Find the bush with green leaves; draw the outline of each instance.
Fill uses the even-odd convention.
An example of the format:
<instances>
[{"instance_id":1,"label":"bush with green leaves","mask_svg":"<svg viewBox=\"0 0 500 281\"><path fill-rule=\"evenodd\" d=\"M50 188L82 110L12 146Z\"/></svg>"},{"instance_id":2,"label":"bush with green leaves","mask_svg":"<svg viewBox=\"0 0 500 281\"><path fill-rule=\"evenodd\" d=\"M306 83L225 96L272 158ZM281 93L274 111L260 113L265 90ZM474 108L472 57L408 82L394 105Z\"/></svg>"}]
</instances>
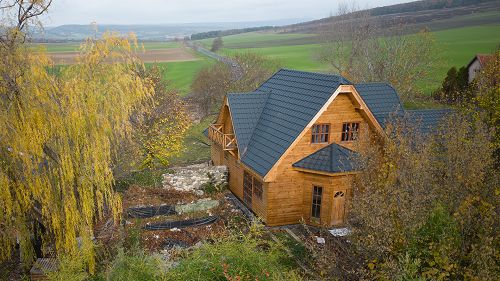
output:
<instances>
[{"instance_id":1,"label":"bush with green leaves","mask_svg":"<svg viewBox=\"0 0 500 281\"><path fill-rule=\"evenodd\" d=\"M423 276L432 279L457 278L456 273L458 266L457 262L460 251L461 239L458 225L447 209L441 205L437 205L433 210L423 225L417 229L416 233L412 237L409 243L409 254L413 259L420 261L420 267L419 269Z\"/></svg>"},{"instance_id":2,"label":"bush with green leaves","mask_svg":"<svg viewBox=\"0 0 500 281\"><path fill-rule=\"evenodd\" d=\"M165 275L166 270L161 259L155 256L147 254L139 250L127 252L121 250L112 264L106 273L106 280L119 281L137 280L146 281L166 280Z\"/></svg>"},{"instance_id":3,"label":"bush with green leaves","mask_svg":"<svg viewBox=\"0 0 500 281\"><path fill-rule=\"evenodd\" d=\"M88 274L87 267L82 255L63 255L58 258L58 269L55 271L46 273L48 280L55 281L83 281L88 279L90 275Z\"/></svg>"},{"instance_id":4,"label":"bush with green leaves","mask_svg":"<svg viewBox=\"0 0 500 281\"><path fill-rule=\"evenodd\" d=\"M227 189L228 185L224 182L218 183L213 173L209 172L207 173L208 181L209 182L204 183L202 186L204 192L208 194L213 194L220 193Z\"/></svg>"},{"instance_id":5,"label":"bush with green leaves","mask_svg":"<svg viewBox=\"0 0 500 281\"><path fill-rule=\"evenodd\" d=\"M168 273L168 280L282 280L301 280L300 276L293 272L293 261L288 257L284 248L281 244L264 239L260 230L256 227L252 227L252 230L247 234L237 234L209 244L205 244L190 254L184 259L180 261L180 264Z\"/></svg>"}]
</instances>

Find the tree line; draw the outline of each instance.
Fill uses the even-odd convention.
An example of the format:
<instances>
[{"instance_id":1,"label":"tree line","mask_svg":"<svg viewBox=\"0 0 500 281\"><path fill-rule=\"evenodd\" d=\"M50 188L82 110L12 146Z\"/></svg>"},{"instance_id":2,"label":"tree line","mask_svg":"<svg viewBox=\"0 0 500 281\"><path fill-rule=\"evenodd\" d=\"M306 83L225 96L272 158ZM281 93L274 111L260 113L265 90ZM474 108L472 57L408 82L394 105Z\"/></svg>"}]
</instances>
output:
<instances>
[{"instance_id":1,"label":"tree line","mask_svg":"<svg viewBox=\"0 0 500 281\"><path fill-rule=\"evenodd\" d=\"M199 33L195 33L191 35L191 40L198 40L212 38L220 37L239 34L243 33L259 31L268 30L275 28L274 26L263 26L259 27L254 27L238 29L223 30L204 32Z\"/></svg>"}]
</instances>

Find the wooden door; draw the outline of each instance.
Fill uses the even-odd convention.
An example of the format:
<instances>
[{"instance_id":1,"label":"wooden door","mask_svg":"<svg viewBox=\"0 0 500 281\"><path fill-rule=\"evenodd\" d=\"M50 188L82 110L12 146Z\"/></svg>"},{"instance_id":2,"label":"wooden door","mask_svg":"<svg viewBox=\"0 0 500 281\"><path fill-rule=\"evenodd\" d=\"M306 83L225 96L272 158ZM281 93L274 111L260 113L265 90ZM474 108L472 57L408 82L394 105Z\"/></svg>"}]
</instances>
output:
<instances>
[{"instance_id":1,"label":"wooden door","mask_svg":"<svg viewBox=\"0 0 500 281\"><path fill-rule=\"evenodd\" d=\"M246 205L251 208L252 206L252 177L248 172L244 171L243 184L243 200Z\"/></svg>"},{"instance_id":2,"label":"wooden door","mask_svg":"<svg viewBox=\"0 0 500 281\"><path fill-rule=\"evenodd\" d=\"M332 204L331 221L331 225L339 225L344 223L345 215L345 202L346 192L345 190L342 190L334 192Z\"/></svg>"}]
</instances>

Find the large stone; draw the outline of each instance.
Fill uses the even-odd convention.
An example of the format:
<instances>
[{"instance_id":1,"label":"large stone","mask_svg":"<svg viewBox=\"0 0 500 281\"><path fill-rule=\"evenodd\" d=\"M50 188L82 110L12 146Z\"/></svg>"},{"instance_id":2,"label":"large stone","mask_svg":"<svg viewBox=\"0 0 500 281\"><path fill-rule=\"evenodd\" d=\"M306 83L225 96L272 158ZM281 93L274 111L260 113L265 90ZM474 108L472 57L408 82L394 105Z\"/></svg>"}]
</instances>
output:
<instances>
[{"instance_id":1,"label":"large stone","mask_svg":"<svg viewBox=\"0 0 500 281\"><path fill-rule=\"evenodd\" d=\"M227 183L227 166L210 166L207 164L198 164L184 167L172 167L173 173L165 174L163 176L163 186L166 188L172 188L176 190L193 192L199 195L203 194L202 186L212 180L212 183L218 185ZM211 175L211 178L208 176Z\"/></svg>"}]
</instances>

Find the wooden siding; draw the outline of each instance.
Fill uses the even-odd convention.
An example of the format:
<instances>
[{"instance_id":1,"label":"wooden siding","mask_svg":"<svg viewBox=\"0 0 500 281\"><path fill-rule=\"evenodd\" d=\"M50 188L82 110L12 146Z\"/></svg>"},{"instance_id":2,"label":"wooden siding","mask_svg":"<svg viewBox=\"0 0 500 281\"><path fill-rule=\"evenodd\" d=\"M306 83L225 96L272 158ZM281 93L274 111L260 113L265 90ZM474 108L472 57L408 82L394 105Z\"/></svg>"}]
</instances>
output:
<instances>
[{"instance_id":1,"label":"wooden siding","mask_svg":"<svg viewBox=\"0 0 500 281\"><path fill-rule=\"evenodd\" d=\"M263 193L262 200L253 195L251 209L268 225L272 226L299 223L302 219L311 224L331 225L333 215L342 214L342 210L333 203L335 191L345 191L344 203L350 198L352 174L343 174L327 175L294 169L292 165L296 162L333 142L354 150L356 146L354 141L341 141L343 123L360 123L359 134L367 134L374 137L373 132L382 130L380 126L369 111L366 111L366 106L352 86L341 86L332 96L329 102L318 114L305 130L279 160L264 179L240 162L237 155L222 151L220 147L213 149L218 144L212 144L212 158L214 164L225 165L229 168L229 189L243 202L243 171L245 170L263 182ZM319 123L330 124L330 134L328 143L311 144L311 126ZM314 185L321 186L323 190L321 213L321 217L319 222L311 220L311 210L312 190ZM224 133L233 133L230 110L225 99L225 104L221 109L217 123L224 124Z\"/></svg>"},{"instance_id":2,"label":"wooden siding","mask_svg":"<svg viewBox=\"0 0 500 281\"><path fill-rule=\"evenodd\" d=\"M266 207L267 191L268 189L267 184L263 182L263 179L252 171L244 166L238 159L229 152L225 151L221 165L227 166L229 174L229 188L235 196L237 196L243 203L243 173L245 170L251 174L255 178L263 183L263 189L262 198L259 198L253 194L252 197L252 206L249 206L256 215L264 222L266 222L266 214L267 216ZM217 145L213 143L212 147Z\"/></svg>"},{"instance_id":3,"label":"wooden siding","mask_svg":"<svg viewBox=\"0 0 500 281\"><path fill-rule=\"evenodd\" d=\"M212 142L211 147L211 157L213 165L218 166L224 165L223 152L222 147L218 144L214 142Z\"/></svg>"},{"instance_id":4,"label":"wooden siding","mask_svg":"<svg viewBox=\"0 0 500 281\"><path fill-rule=\"evenodd\" d=\"M334 180L336 177L301 172L294 169L292 165L296 162L318 150L328 145L328 143L320 144L311 144L311 127L307 131L295 144L279 164L276 168L274 177L268 188L268 214L267 221L269 225L280 225L297 223L302 219L309 220L310 214L310 204L313 181L324 188L325 198L322 209L326 208L326 212L322 211L322 221L328 221L323 215L330 215L331 196L335 188L343 190L351 189L348 181L342 181ZM346 93L340 93L317 119L316 123L328 123L331 127L331 134L329 138L329 143L337 143L351 149L356 149L354 142L342 142L341 138L342 126L344 122L360 122L360 134L369 133L367 120L356 108L352 98Z\"/></svg>"},{"instance_id":5,"label":"wooden siding","mask_svg":"<svg viewBox=\"0 0 500 281\"><path fill-rule=\"evenodd\" d=\"M344 208L344 219L347 212L347 203L343 206L335 206L333 203L335 193L339 191L345 192L344 203L351 197L351 182L353 175L337 176L328 176L306 173L304 173L304 184L303 188L304 192L303 201L303 209L302 209L304 221L310 224L317 225L324 225L329 226L334 224L332 221L332 217L336 210L337 209ZM323 188L321 212L320 215L320 221L318 221L311 219L312 193L314 186L319 186ZM342 223L336 223L341 225Z\"/></svg>"}]
</instances>

